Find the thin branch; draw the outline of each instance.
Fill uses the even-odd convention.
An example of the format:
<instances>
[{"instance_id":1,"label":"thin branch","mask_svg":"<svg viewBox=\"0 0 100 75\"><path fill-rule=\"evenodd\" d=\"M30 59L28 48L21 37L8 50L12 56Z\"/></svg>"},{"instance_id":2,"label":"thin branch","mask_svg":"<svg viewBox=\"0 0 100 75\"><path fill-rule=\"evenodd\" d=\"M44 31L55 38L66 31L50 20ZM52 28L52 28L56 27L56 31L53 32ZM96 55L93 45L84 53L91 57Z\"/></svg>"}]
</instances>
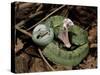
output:
<instances>
[{"instance_id":1,"label":"thin branch","mask_svg":"<svg viewBox=\"0 0 100 75\"><path fill-rule=\"evenodd\" d=\"M37 8L36 12L40 11L43 7L43 4L39 4L41 5Z\"/></svg>"},{"instance_id":2,"label":"thin branch","mask_svg":"<svg viewBox=\"0 0 100 75\"><path fill-rule=\"evenodd\" d=\"M97 44L95 43L91 44L90 43L90 48L96 48L97 46Z\"/></svg>"},{"instance_id":3,"label":"thin branch","mask_svg":"<svg viewBox=\"0 0 100 75\"><path fill-rule=\"evenodd\" d=\"M38 15L43 13L43 11L38 11L40 12L37 12L33 14L30 15L29 18L32 18Z\"/></svg>"},{"instance_id":4,"label":"thin branch","mask_svg":"<svg viewBox=\"0 0 100 75\"><path fill-rule=\"evenodd\" d=\"M19 5L19 9L23 9L28 7L32 7L33 4L31 3L24 3Z\"/></svg>"},{"instance_id":5,"label":"thin branch","mask_svg":"<svg viewBox=\"0 0 100 75\"><path fill-rule=\"evenodd\" d=\"M32 37L32 34L22 29L21 29L17 26L15 26L16 29L25 34L29 36L30 37Z\"/></svg>"},{"instance_id":6,"label":"thin branch","mask_svg":"<svg viewBox=\"0 0 100 75\"><path fill-rule=\"evenodd\" d=\"M59 10L66 6L67 5L63 5L57 9L56 10L52 12L41 20L37 23L26 30L29 31L30 30L39 24L43 21L45 20L53 14Z\"/></svg>"},{"instance_id":7,"label":"thin branch","mask_svg":"<svg viewBox=\"0 0 100 75\"><path fill-rule=\"evenodd\" d=\"M43 55L41 50L39 48L38 50L40 54L40 55L44 61L49 67L52 71L56 71L55 70L48 62Z\"/></svg>"},{"instance_id":8,"label":"thin branch","mask_svg":"<svg viewBox=\"0 0 100 75\"><path fill-rule=\"evenodd\" d=\"M29 17L29 19L33 18L38 15L43 13L43 11L38 11L40 12L37 12L33 14L32 13ZM16 25L16 26L20 26L26 24L24 23L28 21L27 20L23 20L17 24Z\"/></svg>"}]
</instances>

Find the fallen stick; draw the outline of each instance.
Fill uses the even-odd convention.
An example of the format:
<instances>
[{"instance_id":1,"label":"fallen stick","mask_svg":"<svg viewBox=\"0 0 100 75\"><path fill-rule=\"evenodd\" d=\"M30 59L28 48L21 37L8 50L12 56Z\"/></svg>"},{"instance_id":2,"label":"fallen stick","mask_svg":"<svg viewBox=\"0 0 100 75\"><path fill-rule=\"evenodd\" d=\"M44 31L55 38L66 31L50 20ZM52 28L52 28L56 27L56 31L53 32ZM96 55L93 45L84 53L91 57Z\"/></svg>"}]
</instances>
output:
<instances>
[{"instance_id":1,"label":"fallen stick","mask_svg":"<svg viewBox=\"0 0 100 75\"><path fill-rule=\"evenodd\" d=\"M21 29L17 26L15 26L15 30L16 29L21 32L29 36L30 37L32 37L32 34L22 29Z\"/></svg>"},{"instance_id":2,"label":"fallen stick","mask_svg":"<svg viewBox=\"0 0 100 75\"><path fill-rule=\"evenodd\" d=\"M19 9L23 9L28 7L32 7L33 3L22 3L24 4L19 4Z\"/></svg>"},{"instance_id":3,"label":"fallen stick","mask_svg":"<svg viewBox=\"0 0 100 75\"><path fill-rule=\"evenodd\" d=\"M36 12L38 12L43 8L43 4L39 4L41 5L37 8Z\"/></svg>"},{"instance_id":4,"label":"fallen stick","mask_svg":"<svg viewBox=\"0 0 100 75\"><path fill-rule=\"evenodd\" d=\"M40 54L40 55L44 61L52 71L56 71L54 69L48 62L43 55L41 49L38 49L38 50Z\"/></svg>"},{"instance_id":5,"label":"fallen stick","mask_svg":"<svg viewBox=\"0 0 100 75\"><path fill-rule=\"evenodd\" d=\"M43 21L45 20L53 14L59 10L66 6L67 5L63 5L57 9L56 10L52 12L41 20L37 23L26 30L29 31L30 30L39 24Z\"/></svg>"},{"instance_id":6,"label":"fallen stick","mask_svg":"<svg viewBox=\"0 0 100 75\"><path fill-rule=\"evenodd\" d=\"M34 14L32 14L30 15L28 20L35 17L36 16L43 13L43 11L40 11ZM20 26L24 24L26 24L24 23L28 21L27 20L23 20L17 24L15 25L19 27Z\"/></svg>"}]
</instances>

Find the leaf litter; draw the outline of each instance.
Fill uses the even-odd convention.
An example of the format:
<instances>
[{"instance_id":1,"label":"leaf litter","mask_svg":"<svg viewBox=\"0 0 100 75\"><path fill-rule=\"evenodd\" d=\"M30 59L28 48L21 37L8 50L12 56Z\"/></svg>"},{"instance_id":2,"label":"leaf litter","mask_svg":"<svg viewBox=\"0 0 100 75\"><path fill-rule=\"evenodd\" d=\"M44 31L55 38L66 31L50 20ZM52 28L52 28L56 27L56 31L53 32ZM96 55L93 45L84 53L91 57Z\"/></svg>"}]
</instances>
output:
<instances>
[{"instance_id":1,"label":"leaf litter","mask_svg":"<svg viewBox=\"0 0 100 75\"><path fill-rule=\"evenodd\" d=\"M86 28L88 27L88 32L89 38L88 36L89 40L90 52L86 58L78 65L74 67L68 67L60 65L56 65L49 61L49 62L55 70L59 71L62 70L71 70L75 68L78 69L88 69L97 68L97 25L95 22L95 26L93 22L94 22L98 21L96 19L97 16L96 15L97 11L96 13L96 8L89 7L79 6L75 6L77 7L72 6L69 11L69 14L67 14L70 19L72 19L75 24L81 25L81 27ZM33 51L35 50L34 47L29 47L31 48L28 48L26 52L22 51L19 55L16 55L15 59L16 69L16 73L29 72L35 72L50 71L50 69L49 68L39 56L40 55L37 55L38 52ZM22 16L18 16L24 12L27 12L27 16L33 13L34 13L33 10L34 10L35 11L36 9L39 5L40 4L36 4L34 5L33 4L31 8L26 6L27 9L23 10L25 9L19 9L23 11L17 11L17 15L16 19L18 23L20 21L26 19L27 19L27 18L25 14ZM26 38L21 38L17 37L17 42L15 46L15 53L19 52L24 47L24 43L22 41L23 39L26 40L25 39ZM45 7L47 5L42 5L41 9L39 11L41 10L44 11L44 9L48 9ZM58 6L51 5L51 10L54 9L56 9ZM19 2L20 6L22 4L24 4ZM23 36L23 34L19 35L19 36ZM63 15L63 12L60 14ZM33 5L35 8L33 9ZM67 8L63 9L63 10L67 10L65 9ZM36 54L34 57L34 53ZM91 13L91 14L88 13L92 12ZM27 43L28 42L26 41L25 42ZM48 7L50 7L49 5ZM37 18L39 18L38 16ZM64 13L65 15L65 12ZM84 15L86 16L83 16ZM27 40L27 37L26 39Z\"/></svg>"}]
</instances>

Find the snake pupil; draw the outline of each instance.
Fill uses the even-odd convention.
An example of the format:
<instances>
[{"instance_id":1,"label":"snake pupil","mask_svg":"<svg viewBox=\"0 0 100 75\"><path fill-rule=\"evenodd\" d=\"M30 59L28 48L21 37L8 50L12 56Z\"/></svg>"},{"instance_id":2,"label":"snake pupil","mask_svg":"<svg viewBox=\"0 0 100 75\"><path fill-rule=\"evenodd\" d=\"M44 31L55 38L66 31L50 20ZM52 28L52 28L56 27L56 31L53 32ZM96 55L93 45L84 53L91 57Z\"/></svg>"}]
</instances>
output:
<instances>
[{"instance_id":1,"label":"snake pupil","mask_svg":"<svg viewBox=\"0 0 100 75\"><path fill-rule=\"evenodd\" d=\"M45 33L40 33L37 37L37 39L39 39L43 37L49 33L50 32L43 32Z\"/></svg>"}]
</instances>

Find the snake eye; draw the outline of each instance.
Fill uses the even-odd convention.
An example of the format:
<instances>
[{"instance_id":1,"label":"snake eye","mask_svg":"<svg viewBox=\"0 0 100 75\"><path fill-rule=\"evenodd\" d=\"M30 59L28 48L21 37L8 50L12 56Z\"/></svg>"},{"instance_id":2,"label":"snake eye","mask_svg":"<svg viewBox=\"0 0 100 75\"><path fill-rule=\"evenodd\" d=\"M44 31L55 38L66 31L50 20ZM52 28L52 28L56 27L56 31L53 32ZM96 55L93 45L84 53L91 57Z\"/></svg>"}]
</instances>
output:
<instances>
[{"instance_id":1,"label":"snake eye","mask_svg":"<svg viewBox=\"0 0 100 75\"><path fill-rule=\"evenodd\" d=\"M48 31L42 33L41 31L40 33L37 37L37 39L39 39L43 37L49 33Z\"/></svg>"},{"instance_id":2,"label":"snake eye","mask_svg":"<svg viewBox=\"0 0 100 75\"><path fill-rule=\"evenodd\" d=\"M40 35L38 35L37 38L38 40L40 37Z\"/></svg>"}]
</instances>

